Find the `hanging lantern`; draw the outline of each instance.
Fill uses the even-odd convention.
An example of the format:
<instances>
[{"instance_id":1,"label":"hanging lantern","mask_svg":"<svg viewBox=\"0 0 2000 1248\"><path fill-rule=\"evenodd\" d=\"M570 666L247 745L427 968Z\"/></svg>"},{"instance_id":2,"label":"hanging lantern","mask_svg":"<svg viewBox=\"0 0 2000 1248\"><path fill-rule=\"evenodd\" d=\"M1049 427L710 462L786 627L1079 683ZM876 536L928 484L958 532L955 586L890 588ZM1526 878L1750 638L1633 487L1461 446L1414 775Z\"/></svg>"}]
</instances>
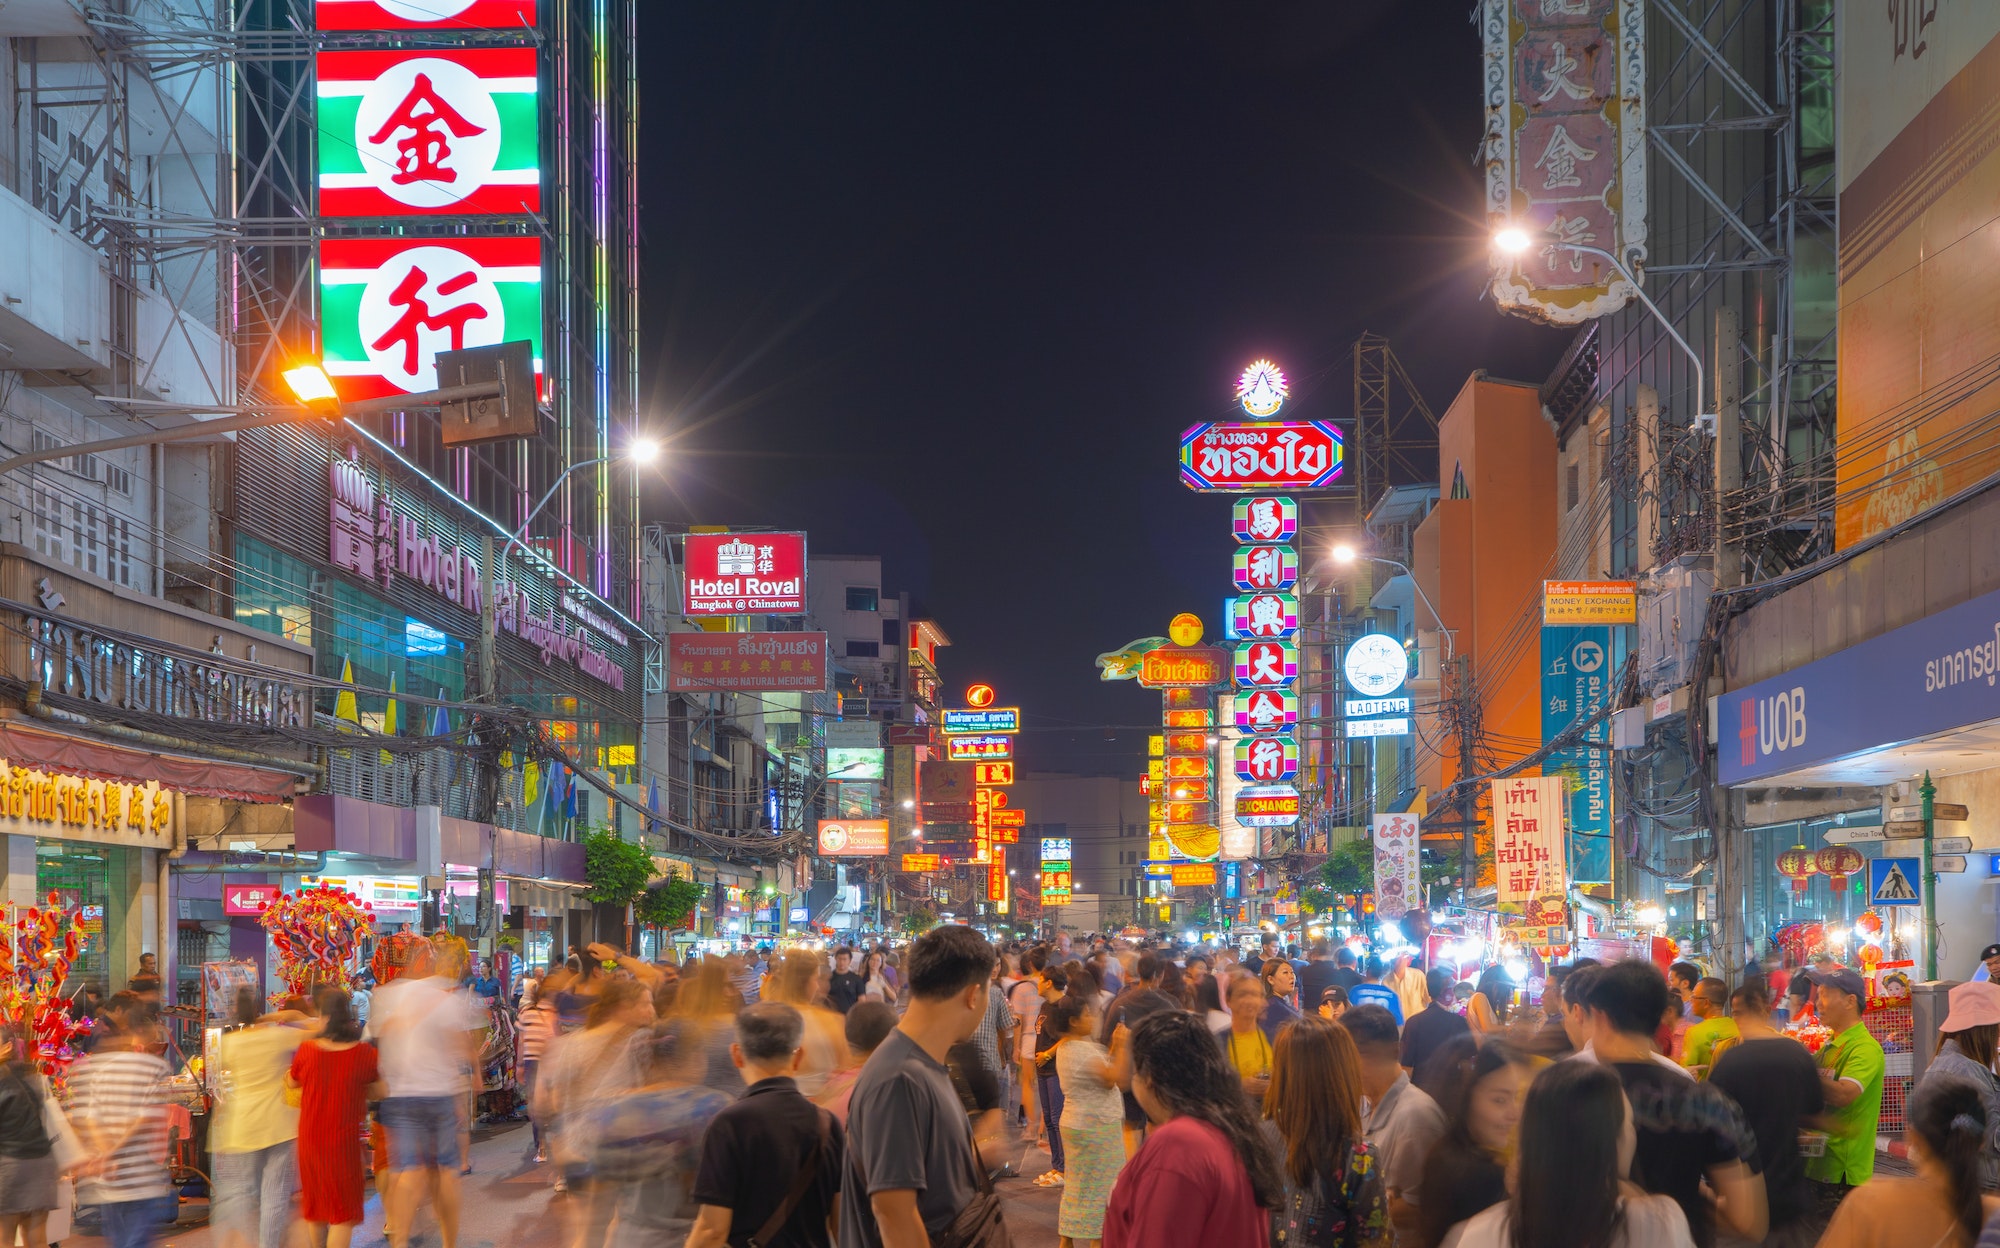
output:
<instances>
[{"instance_id":1,"label":"hanging lantern","mask_svg":"<svg viewBox=\"0 0 2000 1248\"><path fill-rule=\"evenodd\" d=\"M1790 880L1794 893L1803 894L1808 890L1812 876L1818 872L1814 853L1802 845L1797 845L1780 853L1776 859L1776 867L1779 873Z\"/></svg>"},{"instance_id":2,"label":"hanging lantern","mask_svg":"<svg viewBox=\"0 0 2000 1248\"><path fill-rule=\"evenodd\" d=\"M1836 891L1845 885L1847 877L1855 875L1865 868L1866 860L1860 852L1850 846L1830 846L1820 849L1813 857L1817 871L1834 879Z\"/></svg>"},{"instance_id":3,"label":"hanging lantern","mask_svg":"<svg viewBox=\"0 0 2000 1248\"><path fill-rule=\"evenodd\" d=\"M1880 936L1883 930L1883 921L1877 913L1871 910L1863 913L1857 918L1854 924L1855 930L1865 937L1875 937Z\"/></svg>"}]
</instances>

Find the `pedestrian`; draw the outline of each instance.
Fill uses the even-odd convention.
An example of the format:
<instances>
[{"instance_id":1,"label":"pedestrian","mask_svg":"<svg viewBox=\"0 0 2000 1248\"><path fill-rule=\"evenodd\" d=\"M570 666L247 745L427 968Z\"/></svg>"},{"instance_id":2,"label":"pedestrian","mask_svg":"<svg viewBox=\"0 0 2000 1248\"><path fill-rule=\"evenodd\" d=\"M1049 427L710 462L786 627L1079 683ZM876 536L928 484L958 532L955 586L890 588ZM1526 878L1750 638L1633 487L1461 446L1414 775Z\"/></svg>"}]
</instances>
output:
<instances>
[{"instance_id":1,"label":"pedestrian","mask_svg":"<svg viewBox=\"0 0 2000 1248\"><path fill-rule=\"evenodd\" d=\"M1566 1015L1567 984L1577 968L1570 966L1559 966L1552 969L1546 980L1540 1005L1542 1018L1535 1030L1523 1043L1524 1050L1552 1061L1569 1057L1576 1051L1567 1034Z\"/></svg>"},{"instance_id":2,"label":"pedestrian","mask_svg":"<svg viewBox=\"0 0 2000 1248\"><path fill-rule=\"evenodd\" d=\"M1336 977L1340 968L1333 955L1330 944L1325 938L1316 938L1310 943L1305 967L1298 975L1301 1006L1315 1006L1326 988L1340 982Z\"/></svg>"},{"instance_id":3,"label":"pedestrian","mask_svg":"<svg viewBox=\"0 0 2000 1248\"><path fill-rule=\"evenodd\" d=\"M1231 984L1229 993L1230 1027L1220 1035L1220 1047L1232 1069L1237 1072L1242 1092L1258 1107L1262 1106L1268 1090L1274 1049L1269 1035L1262 1029L1261 1021L1266 1011L1264 981L1261 977L1241 976Z\"/></svg>"},{"instance_id":4,"label":"pedestrian","mask_svg":"<svg viewBox=\"0 0 2000 1248\"><path fill-rule=\"evenodd\" d=\"M583 1248L679 1248L691 1234L698 1208L692 1195L705 1131L732 1098L705 1085L706 1053L692 1046L674 1019L644 1027L630 1038L630 1050L641 1073L639 1086L608 1096L578 1111L577 1134L589 1143L584 1163L613 1228L608 1246L602 1237L589 1240Z\"/></svg>"},{"instance_id":5,"label":"pedestrian","mask_svg":"<svg viewBox=\"0 0 2000 1248\"><path fill-rule=\"evenodd\" d=\"M1343 1016L1339 1025L1351 1036L1359 1056L1364 1136L1376 1155L1390 1213L1400 1236L1416 1232L1424 1164L1447 1126L1443 1111L1427 1093L1413 1085L1402 1065L1400 1039L1394 1021L1382 1006L1366 1005L1350 1008Z\"/></svg>"},{"instance_id":6,"label":"pedestrian","mask_svg":"<svg viewBox=\"0 0 2000 1248\"><path fill-rule=\"evenodd\" d=\"M1058 1217L1058 1232L1063 1248L1074 1248L1078 1240L1095 1246L1101 1239L1104 1216L1112 1188L1127 1159L1123 1136L1124 1107L1110 1050L1093 1036L1098 1019L1080 999L1066 998L1049 1007L1050 1026L1064 1037L1055 1050L1063 1107L1060 1125L1065 1162L1063 1188Z\"/></svg>"},{"instance_id":7,"label":"pedestrian","mask_svg":"<svg viewBox=\"0 0 2000 1248\"><path fill-rule=\"evenodd\" d=\"M732 1099L741 1094L743 1082L730 1057L730 1046L733 1042L735 1013L744 1005L730 980L728 961L722 958L706 957L691 971L684 974L672 1017L676 1034L680 1037L679 1054L682 1059L700 1061L700 1082Z\"/></svg>"},{"instance_id":8,"label":"pedestrian","mask_svg":"<svg viewBox=\"0 0 2000 1248\"><path fill-rule=\"evenodd\" d=\"M520 1096L528 1108L532 1136L523 1160L541 1163L547 1161L544 1122L536 1108L537 1090L542 1064L550 1053L559 1033L559 1018L553 1002L539 992L519 1013L517 1052Z\"/></svg>"},{"instance_id":9,"label":"pedestrian","mask_svg":"<svg viewBox=\"0 0 2000 1248\"><path fill-rule=\"evenodd\" d=\"M1387 1009L1400 1027L1404 1019L1400 996L1381 982L1385 966L1379 956L1370 953L1361 965L1362 981L1347 990L1350 1007L1373 1003Z\"/></svg>"},{"instance_id":10,"label":"pedestrian","mask_svg":"<svg viewBox=\"0 0 2000 1248\"><path fill-rule=\"evenodd\" d=\"M1296 972L1290 963L1282 958L1272 957L1263 961L1259 976L1265 991L1266 1003L1258 1024L1268 1039L1274 1040L1282 1029L1300 1016L1300 1012L1292 1000L1297 981Z\"/></svg>"},{"instance_id":11,"label":"pedestrian","mask_svg":"<svg viewBox=\"0 0 2000 1248\"><path fill-rule=\"evenodd\" d=\"M1482 1043L1498 1035L1508 1022L1511 1011L1513 986L1504 968L1497 963L1485 968L1467 1002L1466 1017L1473 1037Z\"/></svg>"},{"instance_id":12,"label":"pedestrian","mask_svg":"<svg viewBox=\"0 0 2000 1248\"><path fill-rule=\"evenodd\" d=\"M1437 966L1427 973L1427 1002L1419 1011L1406 1017L1400 1040L1400 1064L1404 1069L1413 1073L1419 1070L1444 1043L1455 1036L1469 1034L1469 1026L1464 1017L1454 1011L1455 985L1449 970Z\"/></svg>"},{"instance_id":13,"label":"pedestrian","mask_svg":"<svg viewBox=\"0 0 2000 1248\"><path fill-rule=\"evenodd\" d=\"M380 1076L388 1091L376 1111L389 1145L388 1170L381 1184L387 1238L392 1248L407 1248L412 1219L427 1194L435 1201L444 1248L456 1248L459 1219L461 1168L467 1159L460 1152L460 1126L468 1078L487 1019L457 988L451 959L434 957L429 975L406 973L375 992L368 1031L378 1052Z\"/></svg>"},{"instance_id":14,"label":"pedestrian","mask_svg":"<svg viewBox=\"0 0 2000 1248\"><path fill-rule=\"evenodd\" d=\"M1038 1187L1058 1186L1064 1181L1065 1159L1059 1123L1064 1106L1055 1052L1063 1037L1049 1012L1055 1004L1070 997L1070 984L1077 985L1076 999L1087 1007L1095 1007L1094 979L1083 962L1049 964L1041 988L1043 1003L1035 1021L1036 1031L1034 1043L1035 1102L1040 1106L1042 1116L1037 1134L1037 1144L1050 1152L1052 1165L1034 1180Z\"/></svg>"},{"instance_id":15,"label":"pedestrian","mask_svg":"<svg viewBox=\"0 0 2000 1248\"><path fill-rule=\"evenodd\" d=\"M1948 994L1948 1012L1940 1031L1936 1051L1918 1086L1934 1079L1952 1077L1963 1078L1981 1090L1989 1124L1993 1127L1981 1151L1981 1186L1986 1190L2000 1189L2000 1147L1996 1147L1996 1135L2000 1135L2000 1079L1995 1076L1996 1038L2000 1038L2000 985L1984 980L1955 985Z\"/></svg>"},{"instance_id":16,"label":"pedestrian","mask_svg":"<svg viewBox=\"0 0 2000 1248\"><path fill-rule=\"evenodd\" d=\"M766 971L755 950L730 954L730 982L743 1005L755 1004L761 999L763 979Z\"/></svg>"},{"instance_id":17,"label":"pedestrian","mask_svg":"<svg viewBox=\"0 0 2000 1248\"><path fill-rule=\"evenodd\" d=\"M289 1225L293 1190L303 1162L293 1156L301 1113L286 1101L286 1079L306 1032L277 1018L264 1021L259 992L245 985L234 1000L236 1028L223 1033L217 1042L215 1098L209 1142L213 1156L211 1218L224 1248L281 1248Z\"/></svg>"},{"instance_id":18,"label":"pedestrian","mask_svg":"<svg viewBox=\"0 0 2000 1248\"><path fill-rule=\"evenodd\" d=\"M1017 1123L1025 1135L1033 1136L1040 1133L1040 1122L1036 1107L1036 1019L1043 1006L1043 992L1048 981L1049 947L1037 944L1022 955L1022 977L1008 992L1008 1005L1013 1018L1014 1045L1011 1058L1017 1070L1019 1087Z\"/></svg>"},{"instance_id":19,"label":"pedestrian","mask_svg":"<svg viewBox=\"0 0 2000 1248\"><path fill-rule=\"evenodd\" d=\"M1811 1248L1824 1224L1814 1214L1814 1197L1807 1184L1798 1133L1824 1108L1822 1086L1814 1059L1799 1042L1774 1029L1770 991L1763 982L1752 977L1731 995L1732 1012L1738 1031L1737 1038L1720 1043L1707 1080L1739 1105L1756 1144L1751 1166L1764 1178L1769 1226L1764 1243L1770 1248Z\"/></svg>"},{"instance_id":20,"label":"pedestrian","mask_svg":"<svg viewBox=\"0 0 2000 1248\"><path fill-rule=\"evenodd\" d=\"M1358 967L1358 961L1354 949L1343 943L1334 953L1335 968L1331 977L1331 982L1349 992L1363 980Z\"/></svg>"},{"instance_id":21,"label":"pedestrian","mask_svg":"<svg viewBox=\"0 0 2000 1248\"><path fill-rule=\"evenodd\" d=\"M295 1116L301 1215L316 1248L345 1248L365 1214L361 1138L369 1102L385 1094L375 1047L362 1041L360 1021L353 1016L350 997L340 989L324 988L316 995L315 1006L322 1024L318 1036L301 1042L291 1055L283 1086L295 1092L299 1103ZM288 1199L279 1205L280 1243L284 1217L288 1210ZM263 1191L266 1202L272 1199L268 1183ZM263 1212L268 1220L272 1212L268 1202Z\"/></svg>"},{"instance_id":22,"label":"pedestrian","mask_svg":"<svg viewBox=\"0 0 2000 1248\"><path fill-rule=\"evenodd\" d=\"M908 1004L901 1021L868 1062L854 1088L849 1107L849 1148L853 1163L845 1169L840 1207L840 1241L844 1248L879 1248L884 1244L924 1244L970 1222L984 1227L1000 1221L999 1205L987 1182L984 1163L974 1154L970 1127L943 1060L952 1046L971 1037L988 1005L987 987L996 958L992 946L970 928L945 924L925 934L912 946L907 963Z\"/></svg>"},{"instance_id":23,"label":"pedestrian","mask_svg":"<svg viewBox=\"0 0 2000 1248\"><path fill-rule=\"evenodd\" d=\"M887 955L881 948L869 952L864 959L860 973L863 980L863 995L865 999L879 1000L892 1006L897 1005L897 993L886 972Z\"/></svg>"},{"instance_id":24,"label":"pedestrian","mask_svg":"<svg viewBox=\"0 0 2000 1248\"><path fill-rule=\"evenodd\" d=\"M722 1109L706 1127L692 1198L700 1207L686 1248L721 1248L726 1244L784 1245L788 1248L831 1248L838 1228L836 1212L845 1160L845 1133L832 1116L803 1096L796 1078L806 1060L806 1021L798 1009L789 1003L763 1002L738 1014L732 1056L748 1084L744 1097Z\"/></svg>"},{"instance_id":25,"label":"pedestrian","mask_svg":"<svg viewBox=\"0 0 2000 1248\"><path fill-rule=\"evenodd\" d=\"M1379 1152L1364 1134L1362 1062L1351 1034L1344 1026L1310 1016L1284 1030L1275 1046L1270 1093L1263 1109L1282 1142L1279 1160L1286 1181L1285 1202L1276 1219L1288 1248L1386 1248L1396 1240ZM1387 1018L1377 1006L1366 1011Z\"/></svg>"},{"instance_id":26,"label":"pedestrian","mask_svg":"<svg viewBox=\"0 0 2000 1248\"><path fill-rule=\"evenodd\" d=\"M1735 1236L1754 1241L1764 1239L1768 1225L1764 1180L1749 1168L1755 1147L1740 1107L1717 1087L1697 1081L1677 1065L1657 1063L1653 1036L1669 1000L1666 982L1654 964L1632 959L1606 967L1590 979L1587 1002L1592 1022L1591 1042L1594 1060L1614 1070L1627 1091L1637 1134L1636 1164L1631 1177L1648 1191L1673 1197L1680 1205L1697 1248L1713 1248L1716 1228L1706 1187L1724 1227Z\"/></svg>"},{"instance_id":27,"label":"pedestrian","mask_svg":"<svg viewBox=\"0 0 2000 1248\"><path fill-rule=\"evenodd\" d=\"M1243 968L1252 974L1261 976L1264 962L1277 956L1278 937L1274 934L1266 932L1261 936L1258 950L1242 961Z\"/></svg>"},{"instance_id":28,"label":"pedestrian","mask_svg":"<svg viewBox=\"0 0 2000 1248\"><path fill-rule=\"evenodd\" d=\"M1729 1014L1729 989L1723 980L1704 976L1696 982L1688 1005L1693 1021L1680 1032L1678 1058L1682 1065L1699 1078L1706 1078L1714 1063L1716 1046L1737 1037L1737 1026Z\"/></svg>"},{"instance_id":29,"label":"pedestrian","mask_svg":"<svg viewBox=\"0 0 2000 1248\"><path fill-rule=\"evenodd\" d=\"M826 996L828 1006L841 1014L846 1014L861 997L864 986L863 978L852 968L853 951L850 947L842 946L835 950L833 971L829 977Z\"/></svg>"},{"instance_id":30,"label":"pedestrian","mask_svg":"<svg viewBox=\"0 0 2000 1248\"><path fill-rule=\"evenodd\" d=\"M845 1069L835 1072L815 1101L830 1112L844 1128L847 1122L849 1103L853 1087L868 1059L897 1023L894 1010L879 1002L858 1002L844 1017L844 1034L849 1064Z\"/></svg>"},{"instance_id":31,"label":"pedestrian","mask_svg":"<svg viewBox=\"0 0 2000 1248\"><path fill-rule=\"evenodd\" d=\"M0 1247L48 1248L46 1235L48 1215L58 1206L59 1169L52 1139L46 1127L45 1108L49 1098L44 1080L27 1056L30 1051L10 1033L0 1031Z\"/></svg>"},{"instance_id":32,"label":"pedestrian","mask_svg":"<svg viewBox=\"0 0 2000 1248\"><path fill-rule=\"evenodd\" d=\"M1271 1213L1282 1205L1285 1194L1283 1174L1232 1069L1200 1018L1178 1011L1155 1013L1132 1030L1132 1088L1153 1124L1147 1141L1127 1164L1114 1188L1105 1219L1103 1248L1265 1248Z\"/></svg>"},{"instance_id":33,"label":"pedestrian","mask_svg":"<svg viewBox=\"0 0 2000 1248\"><path fill-rule=\"evenodd\" d=\"M1004 1086L1012 1062L1003 1059L1003 1053L1011 1050L1013 1017L997 975L988 985L988 1006L971 1040L983 1070L996 1082L996 1087Z\"/></svg>"},{"instance_id":34,"label":"pedestrian","mask_svg":"<svg viewBox=\"0 0 2000 1248\"><path fill-rule=\"evenodd\" d=\"M178 1201L169 1184L167 1117L163 1086L170 1073L164 1061L150 1051L153 1038L142 1014L112 1008L104 1017L108 1024L89 1054L70 1069L67 1111L89 1158L79 1172L76 1196L79 1204L99 1206L104 1236L111 1248L146 1248L160 1226L174 1218Z\"/></svg>"},{"instance_id":35,"label":"pedestrian","mask_svg":"<svg viewBox=\"0 0 2000 1248\"><path fill-rule=\"evenodd\" d=\"M807 950L795 950L773 957L762 999L791 1005L802 1019L804 1055L802 1065L793 1075L800 1093L809 1099L821 1095L831 1074L847 1065L843 1019L839 1013L815 1004L822 996L823 959ZM742 1015L738 1015L739 1033Z\"/></svg>"},{"instance_id":36,"label":"pedestrian","mask_svg":"<svg viewBox=\"0 0 2000 1248\"><path fill-rule=\"evenodd\" d=\"M1169 969L1177 970L1168 958L1148 951L1137 959L1135 980L1130 987L1118 995L1103 1012L1099 1039L1120 1071L1129 1070L1129 1029L1138 1021L1156 1012L1183 1009L1181 1003L1162 989ZM1121 1093L1126 1150L1129 1155L1142 1141L1147 1122L1145 1112L1128 1090Z\"/></svg>"},{"instance_id":37,"label":"pedestrian","mask_svg":"<svg viewBox=\"0 0 2000 1248\"><path fill-rule=\"evenodd\" d=\"M1405 1021L1413 1017L1427 1005L1431 998L1427 976L1413 966L1414 951L1406 950L1395 957L1390 971L1383 977L1383 985L1396 993L1400 1004L1401 1018Z\"/></svg>"},{"instance_id":38,"label":"pedestrian","mask_svg":"<svg viewBox=\"0 0 2000 1248\"><path fill-rule=\"evenodd\" d=\"M1988 1219L2000 1211L2000 1197L1982 1196L1980 1179L1981 1157L1990 1129L1983 1090L1974 1082L1949 1075L1924 1081L1912 1089L1905 1104L1905 1144L1915 1177L1875 1175L1846 1195L1819 1242L1822 1248L1970 1248Z\"/></svg>"},{"instance_id":39,"label":"pedestrian","mask_svg":"<svg viewBox=\"0 0 2000 1248\"><path fill-rule=\"evenodd\" d=\"M1203 978L1196 982L1194 1011L1206 1021L1211 1031L1218 1036L1229 1029L1233 1017L1223 1008L1218 978L1211 975Z\"/></svg>"},{"instance_id":40,"label":"pedestrian","mask_svg":"<svg viewBox=\"0 0 2000 1248\"><path fill-rule=\"evenodd\" d=\"M1443 1044L1419 1075L1420 1086L1428 1086L1448 1115L1446 1130L1424 1164L1422 1186L1426 1198L1419 1207L1414 1244L1419 1248L1438 1248L1452 1227L1506 1198L1506 1168L1515 1148L1523 1101L1531 1077L1527 1058L1501 1040L1479 1045L1468 1033Z\"/></svg>"},{"instance_id":41,"label":"pedestrian","mask_svg":"<svg viewBox=\"0 0 2000 1248\"><path fill-rule=\"evenodd\" d=\"M1591 1063L1557 1063L1540 1072L1529 1089L1522 1116L1517 1176L1510 1198L1471 1218L1448 1244L1453 1248L1689 1248L1692 1242L1684 1213L1673 1199L1644 1191L1625 1177L1633 1158L1633 1114L1616 1075Z\"/></svg>"},{"instance_id":42,"label":"pedestrian","mask_svg":"<svg viewBox=\"0 0 2000 1248\"><path fill-rule=\"evenodd\" d=\"M1679 994L1683 1002L1690 1002L1703 975L1699 965L1682 960L1673 963L1668 967L1667 978L1670 992ZM1683 1016L1690 1018L1694 1017L1690 1009Z\"/></svg>"},{"instance_id":43,"label":"pedestrian","mask_svg":"<svg viewBox=\"0 0 2000 1248\"><path fill-rule=\"evenodd\" d=\"M559 1038L539 1077L537 1111L550 1126L552 1156L558 1168L555 1191L574 1195L570 1208L571 1229L585 1248L601 1246L618 1196L614 1186L597 1182L589 1164L596 1141L591 1129L591 1110L635 1090L646 1076L640 1044L654 1021L650 1000L642 987L629 979L608 981L591 1005L584 1029Z\"/></svg>"},{"instance_id":44,"label":"pedestrian","mask_svg":"<svg viewBox=\"0 0 2000 1248\"><path fill-rule=\"evenodd\" d=\"M1351 1006L1345 989L1336 984L1327 986L1322 992L1319 1001L1317 1012L1320 1017L1328 1021L1338 1021Z\"/></svg>"},{"instance_id":45,"label":"pedestrian","mask_svg":"<svg viewBox=\"0 0 2000 1248\"><path fill-rule=\"evenodd\" d=\"M1828 1219L1850 1190L1872 1177L1886 1063L1883 1048L1861 1021L1868 997L1865 983L1855 971L1838 966L1811 972L1813 1007L1820 1021L1834 1033L1816 1055L1827 1109L1823 1117L1828 1137L1822 1155L1807 1159L1807 1178L1815 1184L1819 1215Z\"/></svg>"}]
</instances>

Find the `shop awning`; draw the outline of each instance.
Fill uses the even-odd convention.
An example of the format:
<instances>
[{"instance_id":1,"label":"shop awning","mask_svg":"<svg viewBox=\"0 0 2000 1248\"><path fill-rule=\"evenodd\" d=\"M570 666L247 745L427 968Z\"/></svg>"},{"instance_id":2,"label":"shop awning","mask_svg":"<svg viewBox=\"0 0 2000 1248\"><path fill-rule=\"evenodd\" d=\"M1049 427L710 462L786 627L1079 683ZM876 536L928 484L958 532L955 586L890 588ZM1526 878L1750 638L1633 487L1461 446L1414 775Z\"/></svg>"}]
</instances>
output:
<instances>
[{"instance_id":1,"label":"shop awning","mask_svg":"<svg viewBox=\"0 0 2000 1248\"><path fill-rule=\"evenodd\" d=\"M296 775L243 764L131 748L89 738L41 730L13 721L0 720L0 755L13 764L67 772L96 779L128 782L154 780L164 787L192 795L269 803L291 798L299 779Z\"/></svg>"}]
</instances>

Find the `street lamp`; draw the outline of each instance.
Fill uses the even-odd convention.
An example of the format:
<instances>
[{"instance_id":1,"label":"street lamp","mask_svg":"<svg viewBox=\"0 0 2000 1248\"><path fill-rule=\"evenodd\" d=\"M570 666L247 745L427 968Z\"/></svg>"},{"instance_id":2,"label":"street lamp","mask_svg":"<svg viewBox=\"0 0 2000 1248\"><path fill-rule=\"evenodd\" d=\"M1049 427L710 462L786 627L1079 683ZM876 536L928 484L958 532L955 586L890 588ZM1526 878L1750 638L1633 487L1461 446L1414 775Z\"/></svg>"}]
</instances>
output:
<instances>
[{"instance_id":1,"label":"street lamp","mask_svg":"<svg viewBox=\"0 0 2000 1248\"><path fill-rule=\"evenodd\" d=\"M1693 423L1695 427L1715 431L1716 414L1700 411L1707 398L1704 366L1700 356L1641 287L1639 280L1619 258L1609 251L1590 245L1568 241L1547 230L1538 235L1518 226L1507 226L1496 231L1492 237L1493 247L1503 254L1519 258L1539 241L1548 251L1557 249L1595 256L1605 261L1631 285L1634 295L1690 359L1696 375L1696 413Z\"/></svg>"},{"instance_id":2,"label":"street lamp","mask_svg":"<svg viewBox=\"0 0 2000 1248\"><path fill-rule=\"evenodd\" d=\"M1335 563L1345 566L1350 566L1359 560L1366 560L1394 567L1409 578L1416 594L1438 623L1439 630L1445 639L1446 661L1451 662L1453 649L1453 631L1443 625L1442 617L1409 567L1398 560L1359 551L1351 545L1342 544L1334 547L1330 553Z\"/></svg>"},{"instance_id":3,"label":"street lamp","mask_svg":"<svg viewBox=\"0 0 2000 1248\"><path fill-rule=\"evenodd\" d=\"M524 545L530 525L571 475L582 470L622 458L638 466L648 465L656 461L661 453L661 444L654 439L640 438L629 444L622 455L609 455L596 457L573 464L560 473L549 489L527 514L516 535L510 540L509 549L514 545ZM503 560L508 552L504 549L501 556Z\"/></svg>"}]
</instances>

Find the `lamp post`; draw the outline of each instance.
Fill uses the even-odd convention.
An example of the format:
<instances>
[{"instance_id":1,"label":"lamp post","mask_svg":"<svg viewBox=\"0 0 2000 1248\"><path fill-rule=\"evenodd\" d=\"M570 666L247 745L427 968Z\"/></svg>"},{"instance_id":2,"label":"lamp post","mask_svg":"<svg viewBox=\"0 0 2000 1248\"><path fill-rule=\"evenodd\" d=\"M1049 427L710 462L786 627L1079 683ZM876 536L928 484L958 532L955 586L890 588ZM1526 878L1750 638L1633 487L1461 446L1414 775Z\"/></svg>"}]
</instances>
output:
<instances>
[{"instance_id":1,"label":"lamp post","mask_svg":"<svg viewBox=\"0 0 2000 1248\"><path fill-rule=\"evenodd\" d=\"M1400 561L1390 558L1361 552L1349 545L1342 544L1334 547L1331 554L1335 563L1348 567L1361 559L1393 567L1409 578L1416 595L1437 622L1439 631L1445 640L1445 661L1450 662L1453 656L1453 631L1443 625L1442 617L1411 569Z\"/></svg>"}]
</instances>

